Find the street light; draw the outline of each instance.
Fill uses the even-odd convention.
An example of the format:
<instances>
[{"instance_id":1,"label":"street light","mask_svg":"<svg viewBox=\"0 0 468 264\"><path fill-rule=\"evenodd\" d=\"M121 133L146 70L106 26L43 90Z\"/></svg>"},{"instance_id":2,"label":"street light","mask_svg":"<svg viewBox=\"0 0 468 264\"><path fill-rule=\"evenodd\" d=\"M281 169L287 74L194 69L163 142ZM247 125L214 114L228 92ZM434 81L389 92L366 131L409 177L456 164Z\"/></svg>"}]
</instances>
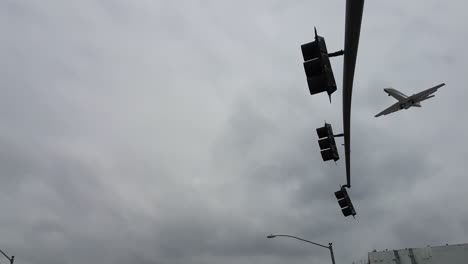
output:
<instances>
[{"instance_id":1,"label":"street light","mask_svg":"<svg viewBox=\"0 0 468 264\"><path fill-rule=\"evenodd\" d=\"M10 264L14 264L14 258L16 257L12 256L11 257L11 258L7 255L0 249L0 253L4 255L10 262Z\"/></svg>"},{"instance_id":2,"label":"street light","mask_svg":"<svg viewBox=\"0 0 468 264\"><path fill-rule=\"evenodd\" d=\"M287 237L296 239L302 241L318 246L329 249L331 257L332 263L333 264L335 264L334 254L333 252L332 243L329 243L329 246L327 246L317 243L304 239L295 236L287 235L275 235L271 234L266 237L268 238L283 237Z\"/></svg>"}]
</instances>

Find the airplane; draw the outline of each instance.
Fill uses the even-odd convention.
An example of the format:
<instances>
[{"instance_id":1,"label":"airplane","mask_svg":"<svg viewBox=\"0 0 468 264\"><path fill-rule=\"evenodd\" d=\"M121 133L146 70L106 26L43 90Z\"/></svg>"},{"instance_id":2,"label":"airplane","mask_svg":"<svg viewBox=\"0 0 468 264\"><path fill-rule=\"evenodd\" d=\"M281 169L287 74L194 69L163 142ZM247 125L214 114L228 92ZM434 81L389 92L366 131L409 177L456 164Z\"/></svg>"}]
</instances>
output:
<instances>
[{"instance_id":1,"label":"airplane","mask_svg":"<svg viewBox=\"0 0 468 264\"><path fill-rule=\"evenodd\" d=\"M386 115L400 110L405 109L405 110L411 107L421 107L420 102L426 100L435 96L436 95L430 95L435 92L441 87L445 85L445 83L440 84L433 87L413 95L407 96L395 89L391 88L385 88L384 90L388 95L393 97L399 101L376 115L374 116L378 117L382 115Z\"/></svg>"}]
</instances>

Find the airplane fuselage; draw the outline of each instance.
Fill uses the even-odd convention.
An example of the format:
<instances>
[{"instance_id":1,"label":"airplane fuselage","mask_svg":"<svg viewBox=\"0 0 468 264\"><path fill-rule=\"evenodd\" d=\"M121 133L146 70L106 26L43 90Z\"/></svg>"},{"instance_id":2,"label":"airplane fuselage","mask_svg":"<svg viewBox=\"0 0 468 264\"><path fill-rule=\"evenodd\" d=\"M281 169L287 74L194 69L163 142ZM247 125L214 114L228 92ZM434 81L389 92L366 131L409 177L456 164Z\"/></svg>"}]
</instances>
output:
<instances>
[{"instance_id":1,"label":"airplane fuselage","mask_svg":"<svg viewBox=\"0 0 468 264\"><path fill-rule=\"evenodd\" d=\"M405 110L411 107L421 107L421 104L418 102L412 101L414 100L410 100L406 102L400 102L400 109L405 109Z\"/></svg>"}]
</instances>

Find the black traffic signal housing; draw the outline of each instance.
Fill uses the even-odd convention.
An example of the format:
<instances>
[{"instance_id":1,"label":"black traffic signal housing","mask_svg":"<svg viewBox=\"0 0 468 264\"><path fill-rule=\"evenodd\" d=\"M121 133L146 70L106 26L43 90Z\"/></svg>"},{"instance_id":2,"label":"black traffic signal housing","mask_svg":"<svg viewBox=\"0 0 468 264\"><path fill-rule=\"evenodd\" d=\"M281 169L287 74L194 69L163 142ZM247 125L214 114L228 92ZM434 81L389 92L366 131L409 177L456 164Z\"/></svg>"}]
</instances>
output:
<instances>
[{"instance_id":1,"label":"black traffic signal housing","mask_svg":"<svg viewBox=\"0 0 468 264\"><path fill-rule=\"evenodd\" d=\"M356 214L356 212L349 196L345 188L346 187L341 187L336 193L335 191L335 195L338 200L338 203L344 216L346 217L351 215L354 217Z\"/></svg>"},{"instance_id":2,"label":"black traffic signal housing","mask_svg":"<svg viewBox=\"0 0 468 264\"><path fill-rule=\"evenodd\" d=\"M318 141L321 152L321 154L323 161L334 160L335 162L340 159L339 158L338 150L336 144L335 140L335 136L342 136L340 135L333 135L333 131L331 125L332 124L325 123L324 127L321 127L316 129L319 139Z\"/></svg>"},{"instance_id":3,"label":"black traffic signal housing","mask_svg":"<svg viewBox=\"0 0 468 264\"><path fill-rule=\"evenodd\" d=\"M311 95L327 91L331 103L331 94L337 90L336 84L333 73L329 58L331 56L343 55L343 50L332 54L328 54L325 39L322 37L317 35L317 32L315 28L315 41L301 45L304 62L303 64L307 79L309 90Z\"/></svg>"}]
</instances>

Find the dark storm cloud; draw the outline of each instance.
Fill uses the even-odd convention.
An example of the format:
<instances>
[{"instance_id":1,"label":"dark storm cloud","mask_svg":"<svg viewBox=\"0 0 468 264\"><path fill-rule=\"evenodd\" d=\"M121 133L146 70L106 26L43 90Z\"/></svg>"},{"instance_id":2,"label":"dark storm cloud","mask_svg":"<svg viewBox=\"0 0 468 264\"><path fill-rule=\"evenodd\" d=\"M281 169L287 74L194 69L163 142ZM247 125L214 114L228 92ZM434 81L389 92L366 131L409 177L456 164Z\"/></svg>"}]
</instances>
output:
<instances>
[{"instance_id":1,"label":"dark storm cloud","mask_svg":"<svg viewBox=\"0 0 468 264\"><path fill-rule=\"evenodd\" d=\"M338 263L362 259L371 249L398 248L466 242L468 214L465 201L467 143L463 136L467 126L462 113L466 112L464 71L468 57L463 45L468 37L467 24L463 22L465 2L442 4L436 1L379 4L366 2L355 82L352 116L352 188L349 192L358 210L357 220L342 217L333 194L344 181L344 155L338 164L321 162L315 131L325 120L332 123L336 132L341 131L341 92L334 93L331 106L326 95L309 96L301 62L300 45L312 40L314 24L326 39L330 50L339 50L343 42L344 4L341 0L321 3L259 1L252 3L233 3L209 1L164 2L82 1L78 3L7 1L0 5L4 36L1 51L5 64L1 65L0 130L1 199L0 247L23 263L233 263L295 263L330 261L327 250L283 238L265 239L268 233L283 233L300 236L323 244L334 242ZM448 83L419 109L412 109L376 119L374 115L394 102L381 89L390 86L410 95L441 82ZM335 77L340 87L342 67L340 59L332 59Z\"/></svg>"}]
</instances>

